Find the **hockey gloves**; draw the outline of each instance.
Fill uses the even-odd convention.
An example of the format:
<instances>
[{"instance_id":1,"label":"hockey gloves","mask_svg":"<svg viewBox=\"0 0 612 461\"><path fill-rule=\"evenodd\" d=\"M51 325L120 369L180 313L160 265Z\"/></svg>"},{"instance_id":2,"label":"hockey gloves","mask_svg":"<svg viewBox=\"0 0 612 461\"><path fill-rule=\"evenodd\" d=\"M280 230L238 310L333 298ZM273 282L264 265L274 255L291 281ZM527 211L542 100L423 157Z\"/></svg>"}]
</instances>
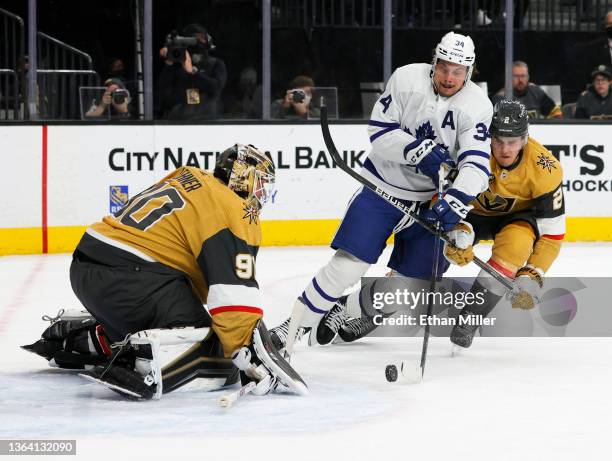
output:
<instances>
[{"instance_id":1,"label":"hockey gloves","mask_svg":"<svg viewBox=\"0 0 612 461\"><path fill-rule=\"evenodd\" d=\"M234 364L241 372L241 379L244 385L248 381L253 380L257 383L252 393L259 396L268 394L276 388L278 379L274 376L272 376L268 369L258 360L257 356L251 348L244 346L233 352L231 357Z\"/></svg>"},{"instance_id":2,"label":"hockey gloves","mask_svg":"<svg viewBox=\"0 0 612 461\"><path fill-rule=\"evenodd\" d=\"M404 157L408 165L416 167L423 174L429 177L436 186L438 185L438 174L439 168L442 163L448 164L451 168L455 166L455 162L451 158L447 150L434 142L433 139L425 138L415 140L404 148Z\"/></svg>"},{"instance_id":3,"label":"hockey gloves","mask_svg":"<svg viewBox=\"0 0 612 461\"><path fill-rule=\"evenodd\" d=\"M468 195L460 191L451 188L444 195L442 199L434 203L431 208L427 209L423 215L424 219L433 225L440 223L443 232L448 232L455 228L460 221L466 217L469 211L473 208L469 203L474 197Z\"/></svg>"},{"instance_id":4,"label":"hockey gloves","mask_svg":"<svg viewBox=\"0 0 612 461\"><path fill-rule=\"evenodd\" d=\"M450 240L454 242L454 246L445 242L444 249L444 256L450 263L463 266L471 262L474 256L473 252L474 232L471 224L461 221L447 235Z\"/></svg>"},{"instance_id":5,"label":"hockey gloves","mask_svg":"<svg viewBox=\"0 0 612 461\"><path fill-rule=\"evenodd\" d=\"M538 269L528 266L524 266L517 271L514 282L514 288L510 294L511 307L526 310L530 310L540 303L541 295L541 290L543 286L543 278L541 273Z\"/></svg>"}]
</instances>

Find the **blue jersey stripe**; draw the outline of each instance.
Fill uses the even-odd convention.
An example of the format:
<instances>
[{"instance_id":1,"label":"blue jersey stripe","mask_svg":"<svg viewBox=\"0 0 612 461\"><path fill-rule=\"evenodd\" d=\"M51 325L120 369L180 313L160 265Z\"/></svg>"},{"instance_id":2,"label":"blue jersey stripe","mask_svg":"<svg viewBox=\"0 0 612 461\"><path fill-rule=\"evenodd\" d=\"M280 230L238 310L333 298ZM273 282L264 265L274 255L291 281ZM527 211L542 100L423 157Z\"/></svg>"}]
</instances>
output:
<instances>
[{"instance_id":1,"label":"blue jersey stripe","mask_svg":"<svg viewBox=\"0 0 612 461\"><path fill-rule=\"evenodd\" d=\"M460 167L462 167L467 164L473 165L475 166L484 172L487 176L487 178L490 174L490 171L484 166L480 164L473 162L466 162Z\"/></svg>"},{"instance_id":2,"label":"blue jersey stripe","mask_svg":"<svg viewBox=\"0 0 612 461\"><path fill-rule=\"evenodd\" d=\"M482 157L488 159L490 159L490 154L487 153L483 151L473 150L469 150L464 152L458 156L457 161L458 164L462 162L467 156L477 156Z\"/></svg>"},{"instance_id":3,"label":"blue jersey stripe","mask_svg":"<svg viewBox=\"0 0 612 461\"><path fill-rule=\"evenodd\" d=\"M321 297L322 297L328 301L332 302L336 302L338 299L337 297L333 297L324 292L316 280L317 279L313 277L312 282L315 289Z\"/></svg>"},{"instance_id":4,"label":"blue jersey stripe","mask_svg":"<svg viewBox=\"0 0 612 461\"><path fill-rule=\"evenodd\" d=\"M308 308L314 312L320 314L326 314L327 311L322 310L315 307L306 296L305 292L304 291L301 296L302 299Z\"/></svg>"},{"instance_id":5,"label":"blue jersey stripe","mask_svg":"<svg viewBox=\"0 0 612 461\"><path fill-rule=\"evenodd\" d=\"M374 165L368 157L364 163L363 168L374 175L378 179L383 182L397 189L398 189L410 192L433 192L436 190L434 189L418 190L402 188L390 183L383 178L376 169Z\"/></svg>"},{"instance_id":6,"label":"blue jersey stripe","mask_svg":"<svg viewBox=\"0 0 612 461\"><path fill-rule=\"evenodd\" d=\"M369 125L372 126L386 128L400 128L400 124L396 122L385 122L374 120L369 120Z\"/></svg>"},{"instance_id":7,"label":"blue jersey stripe","mask_svg":"<svg viewBox=\"0 0 612 461\"><path fill-rule=\"evenodd\" d=\"M387 133L395 130L400 128L394 127L390 127L383 130L381 130L376 133L370 137L370 141L371 143L377 139L381 136Z\"/></svg>"}]
</instances>

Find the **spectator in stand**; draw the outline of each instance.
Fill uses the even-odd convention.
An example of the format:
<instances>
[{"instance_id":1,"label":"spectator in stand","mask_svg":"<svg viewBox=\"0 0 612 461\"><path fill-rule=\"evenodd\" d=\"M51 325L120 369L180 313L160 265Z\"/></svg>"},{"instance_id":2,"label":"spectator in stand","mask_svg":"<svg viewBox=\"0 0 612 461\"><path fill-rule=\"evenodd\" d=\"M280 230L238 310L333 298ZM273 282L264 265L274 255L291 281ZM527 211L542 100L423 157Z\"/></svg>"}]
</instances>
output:
<instances>
[{"instance_id":1,"label":"spectator in stand","mask_svg":"<svg viewBox=\"0 0 612 461\"><path fill-rule=\"evenodd\" d=\"M566 50L567 56L567 62L571 63L571 68L584 70L584 72L597 66L603 64L609 67L612 66L612 10L607 12L603 21L602 34L591 40L577 40Z\"/></svg>"},{"instance_id":2,"label":"spectator in stand","mask_svg":"<svg viewBox=\"0 0 612 461\"><path fill-rule=\"evenodd\" d=\"M605 26L604 28L607 40L607 48L604 50L607 51L606 61L609 65L612 64L612 11L608 11L605 18Z\"/></svg>"},{"instance_id":3,"label":"spectator in stand","mask_svg":"<svg viewBox=\"0 0 612 461\"><path fill-rule=\"evenodd\" d=\"M252 67L247 67L241 71L239 85L242 94L241 107L241 113L243 118L252 119L260 119L262 115L262 89L261 84L257 84L257 71Z\"/></svg>"},{"instance_id":4,"label":"spectator in stand","mask_svg":"<svg viewBox=\"0 0 612 461\"><path fill-rule=\"evenodd\" d=\"M289 86L283 98L273 101L271 108L271 118L276 119L300 119L317 118L321 115L319 109L313 108L311 105L314 83L313 79L307 76L296 76L289 84Z\"/></svg>"},{"instance_id":5,"label":"spectator in stand","mask_svg":"<svg viewBox=\"0 0 612 461\"><path fill-rule=\"evenodd\" d=\"M599 39L595 47L597 62L603 63L608 66L612 66L612 10L607 12L604 21L604 32L605 36L603 39Z\"/></svg>"},{"instance_id":6,"label":"spectator in stand","mask_svg":"<svg viewBox=\"0 0 612 461\"><path fill-rule=\"evenodd\" d=\"M607 119L612 118L612 95L610 89L612 78L612 71L609 66L600 65L591 72L592 84L579 98L576 107L575 118L586 119Z\"/></svg>"},{"instance_id":7,"label":"spectator in stand","mask_svg":"<svg viewBox=\"0 0 612 461\"><path fill-rule=\"evenodd\" d=\"M123 82L127 81L125 73L125 67L124 63L122 59L118 57L113 57L108 61L108 65L106 71L106 78L117 78L123 81Z\"/></svg>"},{"instance_id":8,"label":"spectator in stand","mask_svg":"<svg viewBox=\"0 0 612 461\"><path fill-rule=\"evenodd\" d=\"M227 70L224 62L219 58L211 56L209 52L215 48L212 42L212 38L204 27L199 24L191 24L183 29L183 35L187 37L193 37L197 38L197 44L186 48L177 61L168 55L168 46L160 48L160 55L164 60L164 65L158 80L160 102L158 106L159 115L163 118L179 120L214 119L221 115L220 97L227 80Z\"/></svg>"},{"instance_id":9,"label":"spectator in stand","mask_svg":"<svg viewBox=\"0 0 612 461\"><path fill-rule=\"evenodd\" d=\"M99 102L94 101L93 105L85 114L85 118L95 118L116 120L123 119L127 119L131 118L130 98L130 94L121 80L116 78L111 78L106 80L104 84L106 88Z\"/></svg>"},{"instance_id":10,"label":"spectator in stand","mask_svg":"<svg viewBox=\"0 0 612 461\"><path fill-rule=\"evenodd\" d=\"M512 70L513 99L518 101L525 105L530 119L541 118L562 118L562 113L560 107L538 86L530 81L528 65L522 61L514 61ZM499 101L505 98L505 92L502 88L492 99L494 105Z\"/></svg>"}]
</instances>

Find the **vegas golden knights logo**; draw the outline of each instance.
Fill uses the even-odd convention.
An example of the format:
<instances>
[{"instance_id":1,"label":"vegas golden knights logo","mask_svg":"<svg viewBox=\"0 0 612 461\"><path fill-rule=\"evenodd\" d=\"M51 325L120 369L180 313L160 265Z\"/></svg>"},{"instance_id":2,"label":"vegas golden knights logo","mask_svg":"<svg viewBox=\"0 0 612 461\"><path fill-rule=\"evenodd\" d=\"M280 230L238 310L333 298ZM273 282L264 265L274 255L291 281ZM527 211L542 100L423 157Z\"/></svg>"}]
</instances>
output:
<instances>
[{"instance_id":1,"label":"vegas golden knights logo","mask_svg":"<svg viewBox=\"0 0 612 461\"><path fill-rule=\"evenodd\" d=\"M481 206L485 209L489 211L502 213L506 213L510 211L513 207L516 201L516 198L509 198L503 197L492 193L489 189L483 193L478 195L477 199Z\"/></svg>"}]
</instances>

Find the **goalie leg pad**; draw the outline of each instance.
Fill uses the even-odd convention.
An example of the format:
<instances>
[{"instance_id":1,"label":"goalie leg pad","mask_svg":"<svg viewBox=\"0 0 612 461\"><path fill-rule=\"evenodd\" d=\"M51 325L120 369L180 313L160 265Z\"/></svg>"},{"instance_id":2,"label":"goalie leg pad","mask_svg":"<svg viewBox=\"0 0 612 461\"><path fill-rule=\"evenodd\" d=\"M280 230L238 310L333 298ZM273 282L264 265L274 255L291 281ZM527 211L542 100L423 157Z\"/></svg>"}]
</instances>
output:
<instances>
[{"instance_id":1,"label":"goalie leg pad","mask_svg":"<svg viewBox=\"0 0 612 461\"><path fill-rule=\"evenodd\" d=\"M145 330L136 333L123 342L117 358L105 366L98 367L81 375L86 378L99 383L128 398L147 399L160 399L162 395L183 386L197 378L202 378L212 381L207 390L215 389L238 382L238 371L231 361L223 357L222 347L216 335L208 328L187 328ZM169 346L184 345L193 344L189 349L173 359L162 368L162 354Z\"/></svg>"}]
</instances>

